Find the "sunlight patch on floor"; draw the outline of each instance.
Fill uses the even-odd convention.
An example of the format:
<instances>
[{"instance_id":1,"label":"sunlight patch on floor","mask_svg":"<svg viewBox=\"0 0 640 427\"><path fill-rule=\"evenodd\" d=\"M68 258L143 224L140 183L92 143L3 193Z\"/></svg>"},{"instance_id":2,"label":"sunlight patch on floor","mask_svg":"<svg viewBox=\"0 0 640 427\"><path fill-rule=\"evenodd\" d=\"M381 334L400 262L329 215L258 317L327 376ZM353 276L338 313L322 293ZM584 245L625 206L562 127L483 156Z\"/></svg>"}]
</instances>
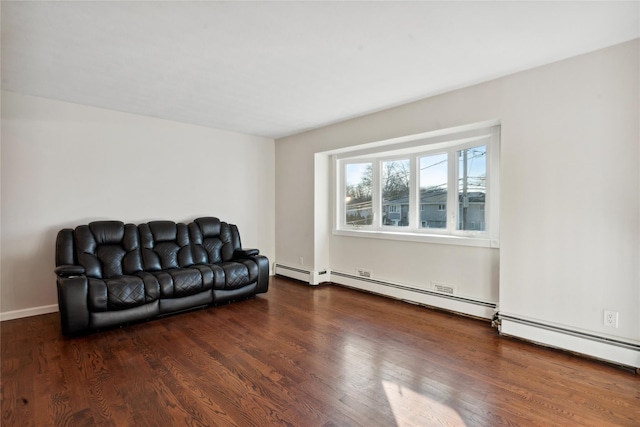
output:
<instances>
[{"instance_id":1,"label":"sunlight patch on floor","mask_svg":"<svg viewBox=\"0 0 640 427\"><path fill-rule=\"evenodd\" d=\"M458 426L462 427L466 424L455 410L440 402L436 401L429 397L420 394L402 385L387 381L383 381L383 386L389 403L394 415L397 427L432 426Z\"/></svg>"}]
</instances>

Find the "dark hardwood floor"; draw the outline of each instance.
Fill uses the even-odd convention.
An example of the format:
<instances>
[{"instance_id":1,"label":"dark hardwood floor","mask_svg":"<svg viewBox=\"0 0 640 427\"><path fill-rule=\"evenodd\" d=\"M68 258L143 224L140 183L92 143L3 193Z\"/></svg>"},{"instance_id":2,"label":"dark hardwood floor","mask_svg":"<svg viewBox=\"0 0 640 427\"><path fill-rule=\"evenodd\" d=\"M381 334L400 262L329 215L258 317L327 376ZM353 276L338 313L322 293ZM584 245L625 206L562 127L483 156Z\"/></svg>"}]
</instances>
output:
<instances>
[{"instance_id":1,"label":"dark hardwood floor","mask_svg":"<svg viewBox=\"0 0 640 427\"><path fill-rule=\"evenodd\" d=\"M192 312L73 339L61 337L57 313L1 323L1 391L2 427L59 425L78 426L353 426L640 426L640 377L629 371L569 354L498 336L488 323L335 286L310 287L284 278L272 278L270 292L250 300Z\"/></svg>"}]
</instances>

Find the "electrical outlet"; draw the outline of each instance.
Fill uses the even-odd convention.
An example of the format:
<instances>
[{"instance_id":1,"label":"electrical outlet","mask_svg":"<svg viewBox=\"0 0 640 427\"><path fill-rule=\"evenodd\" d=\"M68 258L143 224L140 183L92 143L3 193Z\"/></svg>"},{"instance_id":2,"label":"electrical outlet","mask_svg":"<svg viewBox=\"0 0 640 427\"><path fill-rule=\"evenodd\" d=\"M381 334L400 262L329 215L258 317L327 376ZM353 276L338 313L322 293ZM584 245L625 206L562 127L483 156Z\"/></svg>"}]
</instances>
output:
<instances>
[{"instance_id":1,"label":"electrical outlet","mask_svg":"<svg viewBox=\"0 0 640 427\"><path fill-rule=\"evenodd\" d=\"M300 257L299 259L299 263L300 265L304 265L304 261L303 257Z\"/></svg>"},{"instance_id":2,"label":"electrical outlet","mask_svg":"<svg viewBox=\"0 0 640 427\"><path fill-rule=\"evenodd\" d=\"M604 310L604 325L609 327L618 328L618 312L613 311L609 310Z\"/></svg>"}]
</instances>

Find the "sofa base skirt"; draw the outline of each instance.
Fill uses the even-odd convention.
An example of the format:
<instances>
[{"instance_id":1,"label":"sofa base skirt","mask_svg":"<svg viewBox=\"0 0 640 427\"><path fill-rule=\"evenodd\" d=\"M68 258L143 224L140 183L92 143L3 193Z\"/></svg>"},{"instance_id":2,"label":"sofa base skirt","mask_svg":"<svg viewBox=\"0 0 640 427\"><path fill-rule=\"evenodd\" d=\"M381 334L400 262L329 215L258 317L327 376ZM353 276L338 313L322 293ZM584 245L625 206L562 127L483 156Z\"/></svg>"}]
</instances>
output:
<instances>
[{"instance_id":1,"label":"sofa base skirt","mask_svg":"<svg viewBox=\"0 0 640 427\"><path fill-rule=\"evenodd\" d=\"M245 286L241 288L230 290L222 290L214 289L213 294L215 304L219 304L235 300L240 299L246 298L257 294L257 282L252 284Z\"/></svg>"},{"instance_id":2,"label":"sofa base skirt","mask_svg":"<svg viewBox=\"0 0 640 427\"><path fill-rule=\"evenodd\" d=\"M213 295L211 289L203 292L196 294L183 297L167 299L161 299L159 307L161 315L182 311L201 306L205 306L211 304L213 301Z\"/></svg>"},{"instance_id":3,"label":"sofa base skirt","mask_svg":"<svg viewBox=\"0 0 640 427\"><path fill-rule=\"evenodd\" d=\"M154 301L154 302L136 307L122 310L101 312L94 312L90 313L90 328L92 330L111 327L127 323L141 321L156 317L160 314L159 305L159 301Z\"/></svg>"}]
</instances>

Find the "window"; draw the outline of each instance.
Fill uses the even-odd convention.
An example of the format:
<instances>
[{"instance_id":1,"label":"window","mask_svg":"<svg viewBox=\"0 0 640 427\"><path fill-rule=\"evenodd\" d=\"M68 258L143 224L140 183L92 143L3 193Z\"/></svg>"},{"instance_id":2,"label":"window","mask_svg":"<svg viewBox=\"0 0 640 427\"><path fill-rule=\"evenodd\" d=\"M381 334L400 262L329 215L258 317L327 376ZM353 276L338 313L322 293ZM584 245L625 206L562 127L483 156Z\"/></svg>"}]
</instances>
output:
<instances>
[{"instance_id":1,"label":"window","mask_svg":"<svg viewBox=\"0 0 640 427\"><path fill-rule=\"evenodd\" d=\"M386 226L405 227L409 225L410 178L411 174L410 162L408 159L381 161L382 170L381 191L383 212L382 225Z\"/></svg>"},{"instance_id":2,"label":"window","mask_svg":"<svg viewBox=\"0 0 640 427\"><path fill-rule=\"evenodd\" d=\"M458 151L457 155L459 163L458 168L458 207L459 211L457 228L460 230L485 230L485 219L486 177L486 155L487 151L486 146L479 146Z\"/></svg>"},{"instance_id":3,"label":"window","mask_svg":"<svg viewBox=\"0 0 640 427\"><path fill-rule=\"evenodd\" d=\"M377 143L374 148L355 150L335 156L337 192L335 234L424 241L494 247L498 247L499 159L499 126L479 126L475 128L417 135L387 144Z\"/></svg>"},{"instance_id":4,"label":"window","mask_svg":"<svg viewBox=\"0 0 640 427\"><path fill-rule=\"evenodd\" d=\"M429 155L421 156L419 160L420 172L420 203L426 208L421 211L421 228L438 228L442 229L447 227L447 221L446 208L448 184L448 153L438 153Z\"/></svg>"},{"instance_id":5,"label":"window","mask_svg":"<svg viewBox=\"0 0 640 427\"><path fill-rule=\"evenodd\" d=\"M351 163L346 165L346 172L345 187L346 191L345 206L345 216L346 224L355 227L372 224L373 215L372 204L372 195L373 191L372 184L372 170L373 165L370 163Z\"/></svg>"}]
</instances>

